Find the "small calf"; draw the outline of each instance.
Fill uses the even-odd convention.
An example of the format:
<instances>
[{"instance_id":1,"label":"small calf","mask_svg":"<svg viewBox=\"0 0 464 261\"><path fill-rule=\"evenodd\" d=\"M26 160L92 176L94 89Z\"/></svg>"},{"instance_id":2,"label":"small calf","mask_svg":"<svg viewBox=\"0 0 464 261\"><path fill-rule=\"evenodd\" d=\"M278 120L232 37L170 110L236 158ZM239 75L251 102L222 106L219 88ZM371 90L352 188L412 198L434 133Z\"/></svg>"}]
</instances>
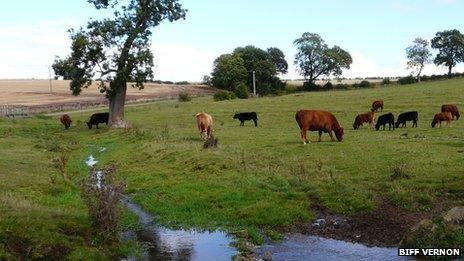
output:
<instances>
[{"instance_id":1,"label":"small calf","mask_svg":"<svg viewBox=\"0 0 464 261\"><path fill-rule=\"evenodd\" d=\"M246 112L242 113L238 113L233 116L233 119L236 119L240 120L240 126L244 126L244 122L246 121L253 120L256 128L257 126L257 120L258 120L256 112Z\"/></svg>"},{"instance_id":2,"label":"small calf","mask_svg":"<svg viewBox=\"0 0 464 261\"><path fill-rule=\"evenodd\" d=\"M448 126L450 127L451 126L451 122L453 119L453 114L447 111L448 112L442 112L436 113L433 120L431 124L432 128L434 128L437 124L440 128L441 127L441 123L442 121L446 121Z\"/></svg>"},{"instance_id":3,"label":"small calf","mask_svg":"<svg viewBox=\"0 0 464 261\"><path fill-rule=\"evenodd\" d=\"M383 126L383 130L385 130L385 125L388 124L389 126L389 130L395 129L394 122L394 115L391 113L387 113L389 114L380 115L382 116L378 117L375 127L376 130L379 130L380 127Z\"/></svg>"},{"instance_id":4,"label":"small calf","mask_svg":"<svg viewBox=\"0 0 464 261\"><path fill-rule=\"evenodd\" d=\"M395 128L398 128L400 125L401 123L401 127L406 127L406 122L409 121L413 121L413 123L412 127L417 127L418 117L418 112L416 111L410 111L408 112L402 113L399 115L395 124Z\"/></svg>"},{"instance_id":5,"label":"small calf","mask_svg":"<svg viewBox=\"0 0 464 261\"><path fill-rule=\"evenodd\" d=\"M372 108L370 112L369 112L357 115L353 124L353 129L355 130L359 128L363 123L369 123L369 124L372 129L375 121L375 110L373 109Z\"/></svg>"},{"instance_id":6,"label":"small calf","mask_svg":"<svg viewBox=\"0 0 464 261\"><path fill-rule=\"evenodd\" d=\"M94 124L98 130L98 124L103 123L104 123L107 125L108 125L109 117L109 113L107 112L104 113L96 113L92 115L91 116L88 122L86 122L90 130L92 128Z\"/></svg>"},{"instance_id":7,"label":"small calf","mask_svg":"<svg viewBox=\"0 0 464 261\"><path fill-rule=\"evenodd\" d=\"M67 114L65 114L60 117L60 122L64 125L65 129L68 129L71 125L72 121L69 115Z\"/></svg>"}]
</instances>

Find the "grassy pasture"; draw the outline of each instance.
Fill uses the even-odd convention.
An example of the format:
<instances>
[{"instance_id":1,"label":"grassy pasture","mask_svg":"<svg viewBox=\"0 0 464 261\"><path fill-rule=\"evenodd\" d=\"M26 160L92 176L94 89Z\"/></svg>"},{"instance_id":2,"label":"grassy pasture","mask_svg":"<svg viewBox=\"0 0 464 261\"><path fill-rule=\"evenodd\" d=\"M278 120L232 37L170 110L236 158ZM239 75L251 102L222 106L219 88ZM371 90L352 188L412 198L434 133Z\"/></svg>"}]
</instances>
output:
<instances>
[{"instance_id":1,"label":"grassy pasture","mask_svg":"<svg viewBox=\"0 0 464 261\"><path fill-rule=\"evenodd\" d=\"M17 234L21 227L28 226L35 229L24 231L20 238L32 244L65 246L72 255L108 254L107 250L89 244L90 227L87 215L74 184L88 173L84 161L91 152L100 161L98 165L115 164L118 168L118 175L127 182L127 194L144 208L158 216L161 223L172 227L221 228L232 232L244 229L258 241L257 231L273 232L295 228L294 223L310 221L315 215L310 210L311 198L318 198L321 204L339 213L350 215L374 210L379 200L386 199L410 211L431 211L439 204L451 205L462 204L464 196L464 120L455 121L452 128L432 129L430 125L433 117L443 103L454 103L464 109L464 79L455 79L414 85L358 90L309 93L255 99L214 102L211 97L195 98L190 102L165 101L126 108L126 118L136 127L132 130L122 131L105 128L88 130L84 122L90 113L72 113L73 125L67 132L60 126L56 116L13 121L0 118L0 258L9 254L3 244L9 232ZM317 132L308 134L312 143L303 146L293 114L300 108L317 108L331 110L345 129L344 142L330 142L327 133L323 137L323 142L317 143ZM374 131L365 126L355 131L351 128L355 115L368 111L372 101L379 98L385 99L384 113L393 112L396 116L401 112L416 109L419 113L419 127L389 131ZM214 134L219 140L219 148L210 150L203 150L193 115L201 111L209 112L215 120ZM244 128L231 118L238 111L257 111L259 120L257 129L251 122L246 122ZM65 168L70 181L65 181L51 160L64 153L69 160ZM410 178L391 179L395 169L399 168ZM107 147L107 152L98 153L100 147Z\"/></svg>"}]
</instances>

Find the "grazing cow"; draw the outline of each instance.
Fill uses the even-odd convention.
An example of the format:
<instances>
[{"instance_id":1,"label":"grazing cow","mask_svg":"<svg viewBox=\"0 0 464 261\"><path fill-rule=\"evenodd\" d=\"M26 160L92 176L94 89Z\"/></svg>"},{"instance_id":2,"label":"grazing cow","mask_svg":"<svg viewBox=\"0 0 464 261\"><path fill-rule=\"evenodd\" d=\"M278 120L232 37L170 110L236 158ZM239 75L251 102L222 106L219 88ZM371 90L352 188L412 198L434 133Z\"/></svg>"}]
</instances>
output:
<instances>
[{"instance_id":1,"label":"grazing cow","mask_svg":"<svg viewBox=\"0 0 464 261\"><path fill-rule=\"evenodd\" d=\"M378 111L379 107L381 110L382 111L383 111L384 103L384 101L382 100L375 100L372 104L372 110Z\"/></svg>"},{"instance_id":2,"label":"grazing cow","mask_svg":"<svg viewBox=\"0 0 464 261\"><path fill-rule=\"evenodd\" d=\"M411 111L403 113L402 113L399 115L395 124L395 128L397 128L402 124L401 128L402 127L406 127L406 121L413 121L413 123L412 127L417 127L418 116L418 112L416 111Z\"/></svg>"},{"instance_id":3,"label":"grazing cow","mask_svg":"<svg viewBox=\"0 0 464 261\"><path fill-rule=\"evenodd\" d=\"M441 127L441 123L442 121L446 121L448 126L451 127L451 122L453 118L453 116L451 112L445 111L447 112L442 112L436 113L433 120L431 124L432 128L433 128L438 124L439 127Z\"/></svg>"},{"instance_id":4,"label":"grazing cow","mask_svg":"<svg viewBox=\"0 0 464 261\"><path fill-rule=\"evenodd\" d=\"M65 129L68 129L71 125L72 121L69 115L67 114L65 114L60 117L60 122L64 125Z\"/></svg>"},{"instance_id":5,"label":"grazing cow","mask_svg":"<svg viewBox=\"0 0 464 261\"><path fill-rule=\"evenodd\" d=\"M373 109L369 112L357 115L353 124L353 128L356 130L357 129L364 123L369 123L370 127L373 128L375 120L375 110Z\"/></svg>"},{"instance_id":6,"label":"grazing cow","mask_svg":"<svg viewBox=\"0 0 464 261\"><path fill-rule=\"evenodd\" d=\"M201 112L202 113L198 113L194 116L196 119L199 132L200 130L200 135L203 140L206 140L212 136L213 126L213 119L211 115Z\"/></svg>"},{"instance_id":7,"label":"grazing cow","mask_svg":"<svg viewBox=\"0 0 464 261\"><path fill-rule=\"evenodd\" d=\"M307 138L307 131L319 131L319 143L321 140L322 132L327 132L330 136L332 141L334 141L332 132L333 130L338 141L341 142L343 139L344 131L333 114L327 111L313 110L307 110L301 109L295 114L295 118L300 128L301 132L301 137L303 141L303 145L309 142Z\"/></svg>"},{"instance_id":8,"label":"grazing cow","mask_svg":"<svg viewBox=\"0 0 464 261\"><path fill-rule=\"evenodd\" d=\"M244 122L246 121L253 120L256 128L257 126L257 116L256 112L245 112L243 113L238 113L233 116L233 119L239 119L240 121L240 126L244 126Z\"/></svg>"},{"instance_id":9,"label":"grazing cow","mask_svg":"<svg viewBox=\"0 0 464 261\"><path fill-rule=\"evenodd\" d=\"M94 124L98 130L98 124L103 123L104 123L107 125L108 125L109 117L109 113L107 112L104 113L96 113L92 115L91 116L88 122L86 122L90 130L92 128Z\"/></svg>"},{"instance_id":10,"label":"grazing cow","mask_svg":"<svg viewBox=\"0 0 464 261\"><path fill-rule=\"evenodd\" d=\"M458 121L460 117L459 111L456 105L450 104L443 104L441 108L441 112L450 112L452 115L454 121L455 116Z\"/></svg>"},{"instance_id":11,"label":"grazing cow","mask_svg":"<svg viewBox=\"0 0 464 261\"><path fill-rule=\"evenodd\" d=\"M383 126L383 130L385 130L385 125L388 124L389 126L389 130L395 129L394 122L394 115L391 113L387 113L389 114L380 115L382 116L378 117L375 127L376 130L379 130L380 126Z\"/></svg>"}]
</instances>

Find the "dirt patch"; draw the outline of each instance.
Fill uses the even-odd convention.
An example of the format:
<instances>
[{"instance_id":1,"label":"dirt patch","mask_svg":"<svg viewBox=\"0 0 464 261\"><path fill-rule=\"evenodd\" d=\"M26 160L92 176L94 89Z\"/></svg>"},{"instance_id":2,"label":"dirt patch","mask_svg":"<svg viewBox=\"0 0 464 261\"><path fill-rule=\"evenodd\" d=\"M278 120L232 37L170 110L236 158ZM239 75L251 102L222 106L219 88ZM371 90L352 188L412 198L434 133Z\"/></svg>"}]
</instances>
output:
<instances>
[{"instance_id":1,"label":"dirt patch","mask_svg":"<svg viewBox=\"0 0 464 261\"><path fill-rule=\"evenodd\" d=\"M376 210L367 213L357 214L350 216L343 216L335 213L321 204L316 200L312 199L312 204L311 211L316 213L316 220L310 224L303 224L301 227L303 233L313 234L324 237L376 246L398 246L403 237L409 232L411 228L422 220L431 217L433 213L411 212L407 211L395 205L384 199L379 201Z\"/></svg>"}]
</instances>

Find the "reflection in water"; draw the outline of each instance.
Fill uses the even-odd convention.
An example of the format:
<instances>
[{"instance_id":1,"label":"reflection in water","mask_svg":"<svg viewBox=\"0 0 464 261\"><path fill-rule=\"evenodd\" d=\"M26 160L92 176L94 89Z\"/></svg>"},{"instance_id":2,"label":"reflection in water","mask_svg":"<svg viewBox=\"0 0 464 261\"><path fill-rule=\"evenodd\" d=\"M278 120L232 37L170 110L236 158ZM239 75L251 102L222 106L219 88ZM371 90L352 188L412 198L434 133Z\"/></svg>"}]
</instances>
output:
<instances>
[{"instance_id":1,"label":"reflection in water","mask_svg":"<svg viewBox=\"0 0 464 261\"><path fill-rule=\"evenodd\" d=\"M192 230L174 230L168 229L158 226L154 223L154 218L148 213L144 211L137 205L131 202L129 198L123 197L122 203L140 218L139 220L142 230L137 233L137 240L145 245L146 250L144 259L149 260L231 260L233 256L238 253L234 248L230 246L232 239L226 234L220 231L210 232L200 232Z\"/></svg>"},{"instance_id":2,"label":"reflection in water","mask_svg":"<svg viewBox=\"0 0 464 261\"><path fill-rule=\"evenodd\" d=\"M256 248L256 255L262 258L266 252L272 253L272 261L284 260L288 261L299 260L364 260L407 260L409 259L397 256L397 248L369 247L359 244L351 243L343 241L299 234L288 234L283 241L271 244L266 244Z\"/></svg>"}]
</instances>

